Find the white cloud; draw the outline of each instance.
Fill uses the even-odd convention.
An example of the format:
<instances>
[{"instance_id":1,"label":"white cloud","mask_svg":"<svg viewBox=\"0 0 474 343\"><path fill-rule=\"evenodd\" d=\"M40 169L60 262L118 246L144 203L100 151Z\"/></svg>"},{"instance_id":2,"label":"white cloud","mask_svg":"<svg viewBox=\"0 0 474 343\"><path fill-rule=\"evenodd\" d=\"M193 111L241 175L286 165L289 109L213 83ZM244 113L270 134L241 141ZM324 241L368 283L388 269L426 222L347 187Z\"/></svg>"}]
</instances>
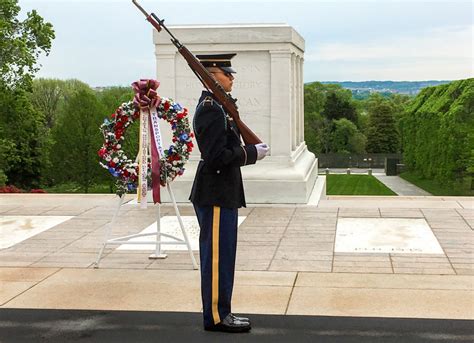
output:
<instances>
[{"instance_id":1,"label":"white cloud","mask_svg":"<svg viewBox=\"0 0 474 343\"><path fill-rule=\"evenodd\" d=\"M330 43L314 47L305 54L306 69L305 81L322 80L342 81L347 80L359 81L368 80L392 80L396 81L409 80L451 80L468 78L474 76L473 63L473 47L472 40L474 25L467 26L456 26L440 27L419 33L415 33L411 36L404 36L392 38L388 37L384 40L354 43Z\"/></svg>"},{"instance_id":2,"label":"white cloud","mask_svg":"<svg viewBox=\"0 0 474 343\"><path fill-rule=\"evenodd\" d=\"M469 26L461 26L437 28L420 34L415 32L412 36L395 37L391 39L390 37L382 41L377 41L354 43L331 43L322 45L309 50L305 55L305 61L327 61L325 62L344 61L350 62L359 61L367 61L393 59L426 59L430 60L453 59L472 59L473 55L472 48L472 38L474 29L474 25Z\"/></svg>"}]
</instances>

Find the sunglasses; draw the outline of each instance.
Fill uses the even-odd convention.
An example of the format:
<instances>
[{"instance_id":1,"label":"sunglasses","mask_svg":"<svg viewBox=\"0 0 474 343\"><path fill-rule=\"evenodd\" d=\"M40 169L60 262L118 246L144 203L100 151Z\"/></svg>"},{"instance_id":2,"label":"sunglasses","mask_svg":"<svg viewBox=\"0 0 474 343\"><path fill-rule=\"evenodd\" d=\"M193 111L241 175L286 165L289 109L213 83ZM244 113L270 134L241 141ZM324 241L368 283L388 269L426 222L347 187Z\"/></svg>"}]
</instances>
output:
<instances>
[{"instance_id":1,"label":"sunglasses","mask_svg":"<svg viewBox=\"0 0 474 343\"><path fill-rule=\"evenodd\" d=\"M225 75L226 77L231 78L233 77L231 73L222 71L218 72L211 72L214 74L221 73Z\"/></svg>"}]
</instances>

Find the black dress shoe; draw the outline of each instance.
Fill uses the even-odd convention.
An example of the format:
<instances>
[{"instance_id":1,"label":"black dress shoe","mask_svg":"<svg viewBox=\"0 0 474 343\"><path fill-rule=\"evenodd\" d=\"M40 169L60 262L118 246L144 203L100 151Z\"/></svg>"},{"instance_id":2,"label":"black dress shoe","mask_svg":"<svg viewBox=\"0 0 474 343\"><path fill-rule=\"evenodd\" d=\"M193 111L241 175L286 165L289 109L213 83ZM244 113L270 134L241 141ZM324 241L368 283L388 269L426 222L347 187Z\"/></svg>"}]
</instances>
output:
<instances>
[{"instance_id":1,"label":"black dress shoe","mask_svg":"<svg viewBox=\"0 0 474 343\"><path fill-rule=\"evenodd\" d=\"M250 319L245 317L240 317L235 315L231 313L230 315L232 316L234 320L243 321L241 322L246 322L250 323Z\"/></svg>"},{"instance_id":2,"label":"black dress shoe","mask_svg":"<svg viewBox=\"0 0 474 343\"><path fill-rule=\"evenodd\" d=\"M220 323L214 325L203 328L207 331L217 331L237 333L244 332L248 332L251 328L250 322L239 320L231 314L228 314Z\"/></svg>"}]
</instances>

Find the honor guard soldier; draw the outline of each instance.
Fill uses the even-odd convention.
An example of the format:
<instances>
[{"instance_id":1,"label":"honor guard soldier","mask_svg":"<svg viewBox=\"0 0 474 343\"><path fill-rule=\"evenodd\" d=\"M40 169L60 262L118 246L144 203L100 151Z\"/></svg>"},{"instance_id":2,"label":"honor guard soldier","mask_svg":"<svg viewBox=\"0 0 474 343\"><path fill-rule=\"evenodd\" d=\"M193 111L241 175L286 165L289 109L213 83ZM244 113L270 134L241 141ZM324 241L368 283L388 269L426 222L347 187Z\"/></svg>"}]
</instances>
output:
<instances>
[{"instance_id":1,"label":"honor guard soldier","mask_svg":"<svg viewBox=\"0 0 474 343\"><path fill-rule=\"evenodd\" d=\"M209 331L246 332L250 330L251 324L248 318L235 316L231 311L231 302L234 280L237 240L238 208L246 206L240 167L255 163L266 156L269 149L266 144L242 145L240 134L237 126L211 92L203 91L194 115L193 126L201 157L196 173L190 197L197 216L200 228L200 240L201 291L203 308L204 329ZM232 89L235 71L231 65L231 60L236 54L216 54L196 56L228 94Z\"/></svg>"}]
</instances>

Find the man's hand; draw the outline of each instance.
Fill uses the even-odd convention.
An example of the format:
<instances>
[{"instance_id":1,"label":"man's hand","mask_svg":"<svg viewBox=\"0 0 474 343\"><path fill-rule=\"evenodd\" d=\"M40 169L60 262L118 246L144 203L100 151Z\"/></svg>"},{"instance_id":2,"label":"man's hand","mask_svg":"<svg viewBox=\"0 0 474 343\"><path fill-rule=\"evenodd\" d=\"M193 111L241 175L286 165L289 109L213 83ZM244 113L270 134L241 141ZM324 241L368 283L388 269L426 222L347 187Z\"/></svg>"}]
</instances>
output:
<instances>
[{"instance_id":1,"label":"man's hand","mask_svg":"<svg viewBox=\"0 0 474 343\"><path fill-rule=\"evenodd\" d=\"M263 143L260 143L255 145L257 152L257 160L260 160L264 158L268 153L270 148L269 148L267 144Z\"/></svg>"}]
</instances>

